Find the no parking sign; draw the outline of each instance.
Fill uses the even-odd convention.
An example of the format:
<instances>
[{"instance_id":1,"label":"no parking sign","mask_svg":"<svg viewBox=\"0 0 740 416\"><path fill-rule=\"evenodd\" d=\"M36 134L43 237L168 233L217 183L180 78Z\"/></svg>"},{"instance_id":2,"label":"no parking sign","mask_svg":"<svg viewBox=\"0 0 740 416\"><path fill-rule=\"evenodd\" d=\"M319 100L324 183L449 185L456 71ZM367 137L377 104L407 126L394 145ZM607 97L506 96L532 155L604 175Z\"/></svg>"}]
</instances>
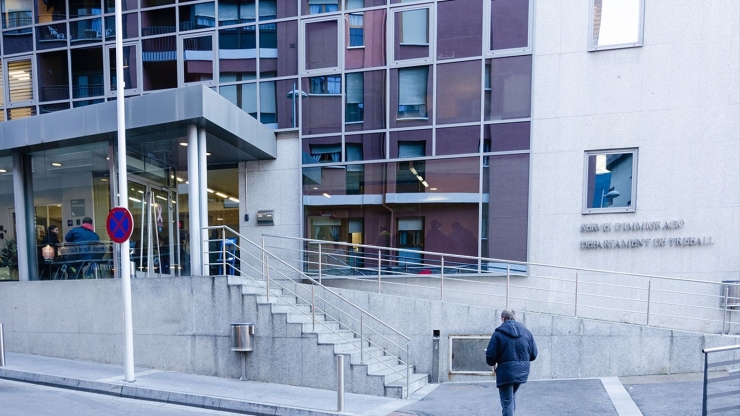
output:
<instances>
[{"instance_id":1,"label":"no parking sign","mask_svg":"<svg viewBox=\"0 0 740 416\"><path fill-rule=\"evenodd\" d=\"M114 207L109 213L106 222L106 226L107 232L112 241L119 243L123 243L130 238L134 225L132 216L129 210L123 207Z\"/></svg>"}]
</instances>

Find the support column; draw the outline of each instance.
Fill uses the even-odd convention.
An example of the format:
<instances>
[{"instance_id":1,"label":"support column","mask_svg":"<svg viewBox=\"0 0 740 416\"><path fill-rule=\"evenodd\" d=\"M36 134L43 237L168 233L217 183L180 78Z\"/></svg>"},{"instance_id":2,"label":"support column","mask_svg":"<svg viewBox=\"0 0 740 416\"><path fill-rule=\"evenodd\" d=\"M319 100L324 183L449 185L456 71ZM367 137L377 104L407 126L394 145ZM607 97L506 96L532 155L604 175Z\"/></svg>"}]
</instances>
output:
<instances>
[{"instance_id":1,"label":"support column","mask_svg":"<svg viewBox=\"0 0 740 416\"><path fill-rule=\"evenodd\" d=\"M191 275L196 276L203 275L202 258L203 249L202 244L203 238L201 226L200 202L199 191L200 187L199 182L198 133L198 127L195 125L187 125L187 133L188 187L189 226L190 230L190 253Z\"/></svg>"},{"instance_id":2,"label":"support column","mask_svg":"<svg viewBox=\"0 0 740 416\"><path fill-rule=\"evenodd\" d=\"M32 280L38 280L38 268L36 250L37 251L35 233L33 189L31 156L18 152L13 152L13 174L15 218L15 228L17 236L17 249L19 272L19 280L25 281Z\"/></svg>"},{"instance_id":3,"label":"support column","mask_svg":"<svg viewBox=\"0 0 740 416\"><path fill-rule=\"evenodd\" d=\"M201 205L200 218L201 227L209 226L208 217L207 169L206 140L206 129L202 127L198 127L198 155L199 161L198 165L199 171L198 170L199 180L198 196Z\"/></svg>"}]
</instances>

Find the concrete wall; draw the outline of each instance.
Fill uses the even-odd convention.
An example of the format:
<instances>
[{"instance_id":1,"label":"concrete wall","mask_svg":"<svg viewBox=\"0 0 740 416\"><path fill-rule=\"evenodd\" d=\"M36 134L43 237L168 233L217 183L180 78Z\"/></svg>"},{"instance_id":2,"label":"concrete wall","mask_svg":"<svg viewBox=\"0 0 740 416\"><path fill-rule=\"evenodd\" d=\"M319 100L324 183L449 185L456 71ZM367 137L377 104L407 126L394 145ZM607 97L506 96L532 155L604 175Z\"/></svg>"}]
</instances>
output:
<instances>
[{"instance_id":1,"label":"concrete wall","mask_svg":"<svg viewBox=\"0 0 740 416\"><path fill-rule=\"evenodd\" d=\"M241 368L238 354L230 351L229 323L252 322L256 324L255 351L248 356L248 379L326 388L334 387L333 346L317 344L316 336L302 336L299 324L286 323L285 314L272 314L269 305L257 305L255 296L242 296L240 286L228 286L224 278L194 277L136 279L132 281L135 362L136 366L227 377L240 377ZM6 282L0 283L0 320L5 326L6 348L11 351L99 362L122 364L123 338L120 279L74 281ZM677 373L702 371L702 347L739 344L740 337L726 337L527 313L518 318L533 331L541 353L532 368L532 378L552 378ZM412 361L420 372L430 372L432 360L432 330L441 330L440 352L448 352L448 335L489 335L498 324L499 309L337 289L346 297L412 337ZM440 381L449 380L447 358L445 354L440 359ZM366 379L353 375L346 378L356 384ZM364 367L351 367L348 372L364 371Z\"/></svg>"},{"instance_id":2,"label":"concrete wall","mask_svg":"<svg viewBox=\"0 0 740 416\"><path fill-rule=\"evenodd\" d=\"M533 117L529 234L529 260L535 262L685 277L715 281L740 278L740 171L737 167L740 150L740 5L737 1L658 0L645 2L644 47L587 52L589 2L549 0L536 2L534 36ZM584 183L584 150L638 148L636 213L581 215ZM698 247L650 247L602 250L580 250L579 242L586 239L699 237L712 236L715 245ZM580 224L684 220L685 226L678 230L580 233Z\"/></svg>"}]
</instances>

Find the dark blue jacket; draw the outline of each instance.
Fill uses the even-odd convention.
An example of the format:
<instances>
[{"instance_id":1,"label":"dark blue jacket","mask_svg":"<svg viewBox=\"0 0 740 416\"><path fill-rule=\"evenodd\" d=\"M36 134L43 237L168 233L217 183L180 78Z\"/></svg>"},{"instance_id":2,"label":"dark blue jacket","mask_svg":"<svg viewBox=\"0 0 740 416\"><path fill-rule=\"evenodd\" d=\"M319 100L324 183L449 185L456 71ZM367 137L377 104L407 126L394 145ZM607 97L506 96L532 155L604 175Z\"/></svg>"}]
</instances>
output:
<instances>
[{"instance_id":1,"label":"dark blue jacket","mask_svg":"<svg viewBox=\"0 0 740 416\"><path fill-rule=\"evenodd\" d=\"M513 320L507 320L494 331L486 351L486 360L488 365L493 366L497 363L496 378L497 387L508 384L519 383L525 383L528 378L530 367L530 362L536 359L538 351L534 339L530 331L522 324Z\"/></svg>"},{"instance_id":2,"label":"dark blue jacket","mask_svg":"<svg viewBox=\"0 0 740 416\"><path fill-rule=\"evenodd\" d=\"M65 240L66 242L81 246L83 250L89 246L99 244L100 240L98 234L93 231L80 227L75 227L68 232L65 236ZM67 256L69 260L91 260L100 258L101 256L91 253L83 253L79 254L73 254Z\"/></svg>"}]
</instances>

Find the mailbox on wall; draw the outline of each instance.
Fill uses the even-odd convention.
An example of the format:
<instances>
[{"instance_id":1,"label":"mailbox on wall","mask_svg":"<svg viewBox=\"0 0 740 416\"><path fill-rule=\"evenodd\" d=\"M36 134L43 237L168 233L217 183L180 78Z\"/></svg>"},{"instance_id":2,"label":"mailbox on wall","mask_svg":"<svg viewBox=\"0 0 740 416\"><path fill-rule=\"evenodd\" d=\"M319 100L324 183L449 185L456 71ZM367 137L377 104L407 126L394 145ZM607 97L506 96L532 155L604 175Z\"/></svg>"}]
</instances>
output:
<instances>
[{"instance_id":1,"label":"mailbox on wall","mask_svg":"<svg viewBox=\"0 0 740 416\"><path fill-rule=\"evenodd\" d=\"M274 210L261 210L263 211L258 211L257 216L257 223L258 225L263 226L270 225L270 226L274 225Z\"/></svg>"}]
</instances>

